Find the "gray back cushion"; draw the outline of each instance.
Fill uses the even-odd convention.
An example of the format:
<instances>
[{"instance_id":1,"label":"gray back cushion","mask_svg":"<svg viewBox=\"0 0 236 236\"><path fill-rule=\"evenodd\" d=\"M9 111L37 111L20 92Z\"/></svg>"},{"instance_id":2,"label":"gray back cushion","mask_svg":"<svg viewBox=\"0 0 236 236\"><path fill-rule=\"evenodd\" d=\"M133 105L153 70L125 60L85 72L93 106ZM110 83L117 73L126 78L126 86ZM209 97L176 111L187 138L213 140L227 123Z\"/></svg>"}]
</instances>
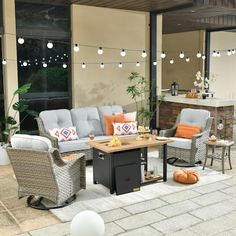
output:
<instances>
[{"instance_id":1,"label":"gray back cushion","mask_svg":"<svg viewBox=\"0 0 236 236\"><path fill-rule=\"evenodd\" d=\"M206 126L207 121L210 116L210 112L206 110L199 109L195 109L185 108L187 109L182 109L180 116L180 123L188 124L190 125L194 125L202 127L203 130Z\"/></svg>"},{"instance_id":2,"label":"gray back cushion","mask_svg":"<svg viewBox=\"0 0 236 236\"><path fill-rule=\"evenodd\" d=\"M69 110L64 109L60 109L58 110L50 110L42 111L39 115L39 116L42 120L45 128L47 132L49 129L60 128L67 128L73 126L72 123L71 114Z\"/></svg>"},{"instance_id":3,"label":"gray back cushion","mask_svg":"<svg viewBox=\"0 0 236 236\"><path fill-rule=\"evenodd\" d=\"M98 107L98 110L102 126L103 132L104 134L105 132L105 128L104 119L104 115L109 115L123 113L123 109L122 106L118 105L113 105L109 106L102 106Z\"/></svg>"},{"instance_id":4,"label":"gray back cushion","mask_svg":"<svg viewBox=\"0 0 236 236\"><path fill-rule=\"evenodd\" d=\"M48 151L51 147L52 149L51 141L48 139L44 137L33 135L20 134L16 134L12 136L11 141L11 145L13 148L20 149L25 149L41 151Z\"/></svg>"},{"instance_id":5,"label":"gray back cushion","mask_svg":"<svg viewBox=\"0 0 236 236\"><path fill-rule=\"evenodd\" d=\"M73 125L74 126L76 127L77 133L80 138L85 137L86 137L90 134L94 134L97 136L102 135L103 133L101 123L99 116L98 111L96 107L85 107L81 108L71 109L71 114Z\"/></svg>"}]
</instances>

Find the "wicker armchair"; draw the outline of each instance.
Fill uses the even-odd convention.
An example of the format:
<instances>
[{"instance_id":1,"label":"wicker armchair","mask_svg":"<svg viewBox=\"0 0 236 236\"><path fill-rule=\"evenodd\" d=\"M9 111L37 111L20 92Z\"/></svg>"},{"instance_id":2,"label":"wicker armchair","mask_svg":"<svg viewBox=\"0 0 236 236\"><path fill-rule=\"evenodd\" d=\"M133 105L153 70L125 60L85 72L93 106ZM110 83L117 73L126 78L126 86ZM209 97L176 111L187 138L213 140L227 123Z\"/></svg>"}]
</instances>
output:
<instances>
[{"instance_id":1,"label":"wicker armchair","mask_svg":"<svg viewBox=\"0 0 236 236\"><path fill-rule=\"evenodd\" d=\"M76 193L81 189L86 189L86 184L85 157L83 153L79 154L78 157L68 162L62 160L58 149L52 148L50 141L46 138L37 136L15 134L11 140L12 147L7 148L7 152L9 156L18 184L18 194L19 198L26 196L29 196L27 202L31 207L39 209L48 209L61 207L70 204L76 197ZM45 205L46 202L50 205Z\"/></svg>"},{"instance_id":2,"label":"wicker armchair","mask_svg":"<svg viewBox=\"0 0 236 236\"><path fill-rule=\"evenodd\" d=\"M206 145L203 143L208 139L212 124L213 119L210 115L210 112L206 110L196 109L191 109L187 108L182 110L178 116L174 126L172 128L160 131L160 136L171 137L175 141L167 145L167 159L175 165L184 166L193 166L197 163L204 159L206 151ZM202 130L200 134L194 135L191 140L182 138L174 137L176 132L177 126L180 123L201 126ZM163 157L163 151L161 148L160 152L160 156ZM172 162L177 161L176 164Z\"/></svg>"}]
</instances>

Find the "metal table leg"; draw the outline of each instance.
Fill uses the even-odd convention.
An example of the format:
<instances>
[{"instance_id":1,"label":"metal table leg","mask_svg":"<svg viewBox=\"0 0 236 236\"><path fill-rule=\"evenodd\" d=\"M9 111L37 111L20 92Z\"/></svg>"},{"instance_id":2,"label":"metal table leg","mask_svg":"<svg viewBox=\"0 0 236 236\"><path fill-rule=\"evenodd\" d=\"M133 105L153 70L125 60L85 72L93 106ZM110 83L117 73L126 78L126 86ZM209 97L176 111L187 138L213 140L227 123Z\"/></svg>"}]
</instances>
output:
<instances>
[{"instance_id":1,"label":"metal table leg","mask_svg":"<svg viewBox=\"0 0 236 236\"><path fill-rule=\"evenodd\" d=\"M163 181L166 182L167 180L167 144L164 144L163 147Z\"/></svg>"}]
</instances>

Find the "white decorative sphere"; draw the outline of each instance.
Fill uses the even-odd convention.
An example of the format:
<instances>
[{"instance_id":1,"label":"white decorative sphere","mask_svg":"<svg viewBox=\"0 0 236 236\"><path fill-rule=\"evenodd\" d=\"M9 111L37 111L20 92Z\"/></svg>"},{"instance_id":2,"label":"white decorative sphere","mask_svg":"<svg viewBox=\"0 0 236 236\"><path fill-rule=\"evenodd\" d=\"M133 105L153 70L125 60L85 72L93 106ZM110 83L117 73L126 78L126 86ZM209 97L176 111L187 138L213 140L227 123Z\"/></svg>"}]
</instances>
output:
<instances>
[{"instance_id":1,"label":"white decorative sphere","mask_svg":"<svg viewBox=\"0 0 236 236\"><path fill-rule=\"evenodd\" d=\"M71 236L104 236L105 230L104 222L100 215L93 211L87 210L86 210L77 214L73 219L71 223L70 230L70 232Z\"/></svg>"}]
</instances>

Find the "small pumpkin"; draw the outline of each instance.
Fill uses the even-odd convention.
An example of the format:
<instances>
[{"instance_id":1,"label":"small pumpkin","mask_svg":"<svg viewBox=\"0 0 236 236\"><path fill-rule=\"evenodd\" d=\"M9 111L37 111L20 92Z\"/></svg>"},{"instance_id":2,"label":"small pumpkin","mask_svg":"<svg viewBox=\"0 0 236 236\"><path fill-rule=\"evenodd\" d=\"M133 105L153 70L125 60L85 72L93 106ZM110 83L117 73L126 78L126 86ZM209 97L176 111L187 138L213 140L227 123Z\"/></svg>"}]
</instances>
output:
<instances>
[{"instance_id":1,"label":"small pumpkin","mask_svg":"<svg viewBox=\"0 0 236 236\"><path fill-rule=\"evenodd\" d=\"M200 178L199 174L194 170L192 169L187 169L183 170L178 170L174 171L173 175L173 179L177 182L183 183L186 184L194 184L198 182Z\"/></svg>"}]
</instances>

